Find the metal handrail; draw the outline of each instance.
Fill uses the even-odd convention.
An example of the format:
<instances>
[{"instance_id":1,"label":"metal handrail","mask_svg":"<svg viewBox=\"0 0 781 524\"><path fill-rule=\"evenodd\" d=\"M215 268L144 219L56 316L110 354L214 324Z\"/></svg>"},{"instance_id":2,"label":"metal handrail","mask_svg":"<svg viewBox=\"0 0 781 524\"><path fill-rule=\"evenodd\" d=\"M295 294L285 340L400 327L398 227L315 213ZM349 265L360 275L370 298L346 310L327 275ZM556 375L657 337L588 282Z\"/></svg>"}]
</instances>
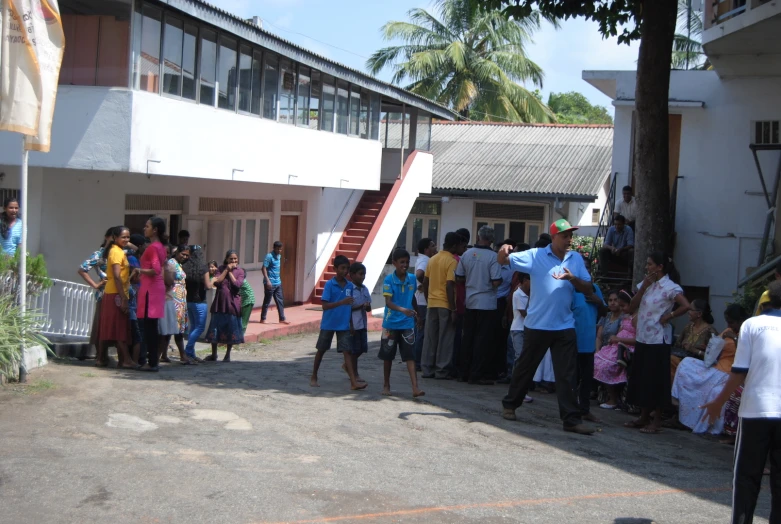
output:
<instances>
[{"instance_id":1,"label":"metal handrail","mask_svg":"<svg viewBox=\"0 0 781 524\"><path fill-rule=\"evenodd\" d=\"M746 3L745 5L740 6L718 16L715 16L712 23L715 24L720 23L729 19L737 15L745 12L747 8Z\"/></svg>"},{"instance_id":2,"label":"metal handrail","mask_svg":"<svg viewBox=\"0 0 781 524\"><path fill-rule=\"evenodd\" d=\"M605 206L603 209L598 225L597 229L594 235L592 244L591 255L589 262L593 262L598 255L596 248L597 239L605 235L607 230L612 223L612 217L615 204L617 178L618 172L613 173L611 184L609 189Z\"/></svg>"},{"instance_id":3,"label":"metal handrail","mask_svg":"<svg viewBox=\"0 0 781 524\"><path fill-rule=\"evenodd\" d=\"M316 267L318 262L322 256L330 241L334 233L337 226L341 220L356 191L354 188L351 192L349 197L342 210L336 220L329 234L329 236L316 258L312 266L307 274L307 278L309 278Z\"/></svg>"}]
</instances>

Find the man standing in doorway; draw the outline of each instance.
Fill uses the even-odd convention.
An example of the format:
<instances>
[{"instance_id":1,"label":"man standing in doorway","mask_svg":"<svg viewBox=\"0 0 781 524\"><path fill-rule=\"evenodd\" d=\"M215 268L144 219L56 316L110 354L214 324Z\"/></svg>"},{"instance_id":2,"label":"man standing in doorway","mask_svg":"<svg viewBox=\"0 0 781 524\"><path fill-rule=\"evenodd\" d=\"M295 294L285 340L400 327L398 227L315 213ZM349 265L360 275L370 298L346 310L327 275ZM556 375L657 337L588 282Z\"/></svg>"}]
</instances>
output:
<instances>
[{"instance_id":1,"label":"man standing in doorway","mask_svg":"<svg viewBox=\"0 0 781 524\"><path fill-rule=\"evenodd\" d=\"M417 319L416 326L416 337L414 349L414 355L416 368L419 372L421 368L421 358L425 333L427 310L427 302L422 289L425 274L430 258L437 254L437 247L435 241L430 238L423 238L418 243L418 252L415 267L415 275L418 282L418 289L415 295Z\"/></svg>"},{"instance_id":2,"label":"man standing in doorway","mask_svg":"<svg viewBox=\"0 0 781 524\"><path fill-rule=\"evenodd\" d=\"M615 214L619 214L625 217L627 225L634 231L636 222L637 210L637 204L636 200L633 196L633 190L631 186L628 185L623 187L622 192L623 199L616 204L614 212Z\"/></svg>"},{"instance_id":3,"label":"man standing in doorway","mask_svg":"<svg viewBox=\"0 0 781 524\"><path fill-rule=\"evenodd\" d=\"M493 354L493 346L495 331L497 310L496 289L502 281L500 267L497 261L497 254L490 248L494 241L494 229L484 225L479 229L475 246L466 251L459 262L455 273L456 279L465 282L466 294L464 325L464 331L459 362L460 372L460 380L470 384L493 385L493 381L488 379L489 369L488 357Z\"/></svg>"},{"instance_id":4,"label":"man standing in doorway","mask_svg":"<svg viewBox=\"0 0 781 524\"><path fill-rule=\"evenodd\" d=\"M265 290L261 316L261 323L266 323L268 309L273 296L278 312L280 324L291 324L286 320L284 310L284 300L280 273L281 269L281 254L283 249L283 245L281 241L275 241L273 245L273 251L267 254L264 261L262 270L264 276Z\"/></svg>"},{"instance_id":5,"label":"man standing in doorway","mask_svg":"<svg viewBox=\"0 0 781 524\"><path fill-rule=\"evenodd\" d=\"M503 419L516 420L515 410L521 406L532 382L536 370L550 347L556 383L556 392L565 431L588 435L593 433L594 429L583 424L581 412L574 389L577 372L577 341L574 316L571 307L575 289L587 296L593 295L591 279L580 254L570 250L573 232L578 227L573 227L564 219L560 219L549 226L553 242L545 248L537 248L518 253L511 253L511 246L503 246L498 255L499 264L510 264L513 270L531 274L531 292L528 310L524 325L524 347L514 369L508 393L503 400Z\"/></svg>"}]
</instances>

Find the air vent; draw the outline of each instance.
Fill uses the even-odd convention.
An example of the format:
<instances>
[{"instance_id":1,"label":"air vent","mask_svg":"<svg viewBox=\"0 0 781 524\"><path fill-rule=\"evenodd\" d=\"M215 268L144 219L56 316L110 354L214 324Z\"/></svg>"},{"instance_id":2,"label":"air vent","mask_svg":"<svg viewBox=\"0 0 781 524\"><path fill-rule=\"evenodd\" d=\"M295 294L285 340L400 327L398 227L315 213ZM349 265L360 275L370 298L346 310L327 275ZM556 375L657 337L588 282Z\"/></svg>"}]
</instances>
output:
<instances>
[{"instance_id":1,"label":"air vent","mask_svg":"<svg viewBox=\"0 0 781 524\"><path fill-rule=\"evenodd\" d=\"M16 189L0 188L0 208L1 208L6 199L14 198L18 200L22 198L21 197L20 190Z\"/></svg>"},{"instance_id":2,"label":"air vent","mask_svg":"<svg viewBox=\"0 0 781 524\"><path fill-rule=\"evenodd\" d=\"M781 138L779 135L779 121L754 121L753 140L753 144L762 145L774 145L781 144Z\"/></svg>"},{"instance_id":3,"label":"air vent","mask_svg":"<svg viewBox=\"0 0 781 524\"><path fill-rule=\"evenodd\" d=\"M199 211L204 212L239 213L256 213L273 212L273 200L239 199L217 198L202 198L199 199Z\"/></svg>"},{"instance_id":4,"label":"air vent","mask_svg":"<svg viewBox=\"0 0 781 524\"><path fill-rule=\"evenodd\" d=\"M281 212L303 212L304 208L304 201L298 200L282 200L281 207Z\"/></svg>"},{"instance_id":5,"label":"air vent","mask_svg":"<svg viewBox=\"0 0 781 524\"><path fill-rule=\"evenodd\" d=\"M134 195L128 194L125 198L125 207L126 211L166 211L178 213L182 213L184 208L184 196L150 195Z\"/></svg>"},{"instance_id":6,"label":"air vent","mask_svg":"<svg viewBox=\"0 0 781 524\"><path fill-rule=\"evenodd\" d=\"M437 201L417 200L413 205L412 209L410 214L421 215L435 215L437 216L441 214L441 202Z\"/></svg>"},{"instance_id":7,"label":"air vent","mask_svg":"<svg viewBox=\"0 0 781 524\"><path fill-rule=\"evenodd\" d=\"M544 206L531 206L489 203L477 203L475 215L477 219L485 218L496 219L504 219L526 221L544 221Z\"/></svg>"}]
</instances>

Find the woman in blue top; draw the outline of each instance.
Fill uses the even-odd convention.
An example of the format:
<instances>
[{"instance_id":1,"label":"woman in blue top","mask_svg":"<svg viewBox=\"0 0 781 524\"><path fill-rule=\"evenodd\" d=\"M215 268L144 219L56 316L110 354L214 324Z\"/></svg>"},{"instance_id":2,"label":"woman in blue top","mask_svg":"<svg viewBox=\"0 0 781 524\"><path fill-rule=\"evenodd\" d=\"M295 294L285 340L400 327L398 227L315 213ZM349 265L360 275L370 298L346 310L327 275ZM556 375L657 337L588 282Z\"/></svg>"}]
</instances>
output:
<instances>
[{"instance_id":1,"label":"woman in blue top","mask_svg":"<svg viewBox=\"0 0 781 524\"><path fill-rule=\"evenodd\" d=\"M22 233L22 222L20 213L19 202L17 198L13 197L5 200L3 204L4 211L0 216L0 245L4 253L14 257L18 247L21 243Z\"/></svg>"}]
</instances>

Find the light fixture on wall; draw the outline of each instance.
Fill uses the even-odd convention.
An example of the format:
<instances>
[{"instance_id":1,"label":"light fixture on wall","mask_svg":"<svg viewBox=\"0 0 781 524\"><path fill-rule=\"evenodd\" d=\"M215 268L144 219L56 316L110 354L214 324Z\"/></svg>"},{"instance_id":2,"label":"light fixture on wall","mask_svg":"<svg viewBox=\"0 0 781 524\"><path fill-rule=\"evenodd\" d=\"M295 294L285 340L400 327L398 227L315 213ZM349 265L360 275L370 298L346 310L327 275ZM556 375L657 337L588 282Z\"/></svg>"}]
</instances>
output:
<instances>
[{"instance_id":1,"label":"light fixture on wall","mask_svg":"<svg viewBox=\"0 0 781 524\"><path fill-rule=\"evenodd\" d=\"M292 178L298 178L298 176L297 175L289 174L288 177L288 185L290 185L291 179Z\"/></svg>"},{"instance_id":2,"label":"light fixture on wall","mask_svg":"<svg viewBox=\"0 0 781 524\"><path fill-rule=\"evenodd\" d=\"M347 179L340 179L340 188L344 187L342 183L345 182L349 183L350 181Z\"/></svg>"},{"instance_id":3,"label":"light fixture on wall","mask_svg":"<svg viewBox=\"0 0 781 524\"><path fill-rule=\"evenodd\" d=\"M233 170L232 168L231 179L231 180L235 180L235 173L238 172L242 173L245 171L242 169L238 169L234 168Z\"/></svg>"},{"instance_id":4,"label":"light fixture on wall","mask_svg":"<svg viewBox=\"0 0 781 524\"><path fill-rule=\"evenodd\" d=\"M444 196L442 197L441 198L441 202L446 204L450 202L450 197L448 196Z\"/></svg>"},{"instance_id":5,"label":"light fixture on wall","mask_svg":"<svg viewBox=\"0 0 781 524\"><path fill-rule=\"evenodd\" d=\"M148 159L147 162L147 172L146 172L148 180L149 179L151 179L151 173L149 173L149 164L152 163L159 164L163 161L158 160L154 160Z\"/></svg>"}]
</instances>

